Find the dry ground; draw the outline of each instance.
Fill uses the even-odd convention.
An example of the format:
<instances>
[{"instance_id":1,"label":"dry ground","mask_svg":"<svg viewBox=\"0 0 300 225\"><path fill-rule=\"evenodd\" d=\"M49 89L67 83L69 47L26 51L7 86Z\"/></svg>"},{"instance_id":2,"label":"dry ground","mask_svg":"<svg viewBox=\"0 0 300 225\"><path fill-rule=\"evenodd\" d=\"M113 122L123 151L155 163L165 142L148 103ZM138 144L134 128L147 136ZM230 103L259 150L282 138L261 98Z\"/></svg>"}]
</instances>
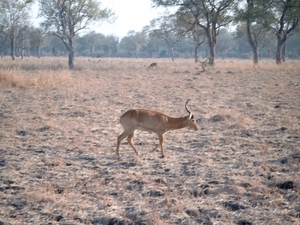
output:
<instances>
[{"instance_id":1,"label":"dry ground","mask_svg":"<svg viewBox=\"0 0 300 225\"><path fill-rule=\"evenodd\" d=\"M146 70L153 61L149 59L94 59L76 58L77 71L66 70L67 58L18 59L13 62L8 58L1 58L0 66L0 224L185 224L236 224L240 225L261 224L300 224L300 97L300 61L291 61L279 67L272 61L261 61L259 66L253 66L251 62L234 60L218 61L215 67L200 73L201 65L189 60L178 60L173 63L168 60L155 60L159 67ZM141 153L137 157L125 140L121 143L121 158L115 155L116 139L122 130L117 118L129 108L151 108L175 117L185 115L184 103L187 98L191 98L190 106L201 128L196 132L186 129L170 132L165 135L165 158L160 158L160 152L150 152L158 141L156 135L138 131L134 141Z\"/></svg>"}]
</instances>

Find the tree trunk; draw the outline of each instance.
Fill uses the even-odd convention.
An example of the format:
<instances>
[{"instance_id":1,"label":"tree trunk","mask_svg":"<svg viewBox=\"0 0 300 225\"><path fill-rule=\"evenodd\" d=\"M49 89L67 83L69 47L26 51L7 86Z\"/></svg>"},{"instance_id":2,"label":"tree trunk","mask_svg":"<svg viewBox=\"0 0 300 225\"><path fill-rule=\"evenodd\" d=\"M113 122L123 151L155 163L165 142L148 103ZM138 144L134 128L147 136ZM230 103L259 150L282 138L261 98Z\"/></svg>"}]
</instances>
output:
<instances>
[{"instance_id":1,"label":"tree trunk","mask_svg":"<svg viewBox=\"0 0 300 225\"><path fill-rule=\"evenodd\" d=\"M286 49L286 42L285 42L282 47L282 61L285 62L286 61L285 57Z\"/></svg>"},{"instance_id":2,"label":"tree trunk","mask_svg":"<svg viewBox=\"0 0 300 225\"><path fill-rule=\"evenodd\" d=\"M251 45L251 47L253 54L253 60L254 64L258 64L259 59L258 48L255 46L252 47Z\"/></svg>"},{"instance_id":3,"label":"tree trunk","mask_svg":"<svg viewBox=\"0 0 300 225\"><path fill-rule=\"evenodd\" d=\"M208 64L212 66L214 65L215 55L215 49L217 41L217 32L212 26L211 30L211 34L210 32L210 28L205 28L206 36L207 36L210 54L209 58L209 62Z\"/></svg>"},{"instance_id":4,"label":"tree trunk","mask_svg":"<svg viewBox=\"0 0 300 225\"><path fill-rule=\"evenodd\" d=\"M73 42L72 38L68 37L68 42L66 42L66 41L62 39L62 40L65 45L67 49L69 54L68 55L68 65L70 70L73 70L74 68L74 63L75 53L73 47Z\"/></svg>"},{"instance_id":5,"label":"tree trunk","mask_svg":"<svg viewBox=\"0 0 300 225\"><path fill-rule=\"evenodd\" d=\"M15 45L13 37L10 41L11 49L11 54L12 60L15 60L14 53L15 55Z\"/></svg>"},{"instance_id":6,"label":"tree trunk","mask_svg":"<svg viewBox=\"0 0 300 225\"><path fill-rule=\"evenodd\" d=\"M215 55L215 47L216 45L212 42L210 42L209 45L210 52L209 61L209 65L213 66L214 65Z\"/></svg>"},{"instance_id":7,"label":"tree trunk","mask_svg":"<svg viewBox=\"0 0 300 225\"><path fill-rule=\"evenodd\" d=\"M25 58L24 57L24 47L22 45L21 50L21 59Z\"/></svg>"},{"instance_id":8,"label":"tree trunk","mask_svg":"<svg viewBox=\"0 0 300 225\"><path fill-rule=\"evenodd\" d=\"M276 64L279 65L282 63L282 52L281 47L278 43L277 45L276 58Z\"/></svg>"},{"instance_id":9,"label":"tree trunk","mask_svg":"<svg viewBox=\"0 0 300 225\"><path fill-rule=\"evenodd\" d=\"M174 47L167 38L164 38L164 39L168 45L170 49L172 61L174 62Z\"/></svg>"},{"instance_id":10,"label":"tree trunk","mask_svg":"<svg viewBox=\"0 0 300 225\"><path fill-rule=\"evenodd\" d=\"M254 64L257 64L258 62L258 43L253 40L252 36L251 27L251 23L250 19L247 19L246 26L247 35L248 41L253 53L253 60ZM253 1L247 0L248 7L247 5L248 10L252 10L253 8Z\"/></svg>"},{"instance_id":11,"label":"tree trunk","mask_svg":"<svg viewBox=\"0 0 300 225\"><path fill-rule=\"evenodd\" d=\"M68 62L69 68L70 70L74 69L74 60L75 54L73 49L71 48L69 51L69 57Z\"/></svg>"},{"instance_id":12,"label":"tree trunk","mask_svg":"<svg viewBox=\"0 0 300 225\"><path fill-rule=\"evenodd\" d=\"M174 63L175 58L174 55L174 50L173 46L170 47L171 51L172 60Z\"/></svg>"},{"instance_id":13,"label":"tree trunk","mask_svg":"<svg viewBox=\"0 0 300 225\"><path fill-rule=\"evenodd\" d=\"M174 48L170 42L166 39L165 40L168 44L171 52L171 56L173 63L174 61Z\"/></svg>"},{"instance_id":14,"label":"tree trunk","mask_svg":"<svg viewBox=\"0 0 300 225\"><path fill-rule=\"evenodd\" d=\"M252 37L251 30L251 26L250 21L247 21L247 28L246 26L247 31L247 35L248 41L253 53L253 60L254 64L257 64L258 62L258 47L257 43L254 42Z\"/></svg>"},{"instance_id":15,"label":"tree trunk","mask_svg":"<svg viewBox=\"0 0 300 225\"><path fill-rule=\"evenodd\" d=\"M277 38L278 39L276 53L276 64L279 65L282 63L282 45L283 47L282 41L280 37L280 35L278 35Z\"/></svg>"},{"instance_id":16,"label":"tree trunk","mask_svg":"<svg viewBox=\"0 0 300 225\"><path fill-rule=\"evenodd\" d=\"M253 50L253 60L254 64L258 64L259 58L258 49L256 48L254 52Z\"/></svg>"},{"instance_id":17,"label":"tree trunk","mask_svg":"<svg viewBox=\"0 0 300 225\"><path fill-rule=\"evenodd\" d=\"M73 37L75 36L69 35L71 36L67 38L68 40L66 41L63 37L55 35L58 37L62 40L65 46L68 51L68 65L70 70L73 70L74 68L74 62L75 54L73 46Z\"/></svg>"},{"instance_id":18,"label":"tree trunk","mask_svg":"<svg viewBox=\"0 0 300 225\"><path fill-rule=\"evenodd\" d=\"M198 55L198 49L200 45L198 44L196 44L194 51L195 64L196 63L197 63L199 58Z\"/></svg>"},{"instance_id":19,"label":"tree trunk","mask_svg":"<svg viewBox=\"0 0 300 225\"><path fill-rule=\"evenodd\" d=\"M199 37L195 30L193 30L192 33L194 40L196 43L195 47L194 52L195 63L197 63L199 59L198 52L199 47L200 47L205 40L205 34L203 39L204 40L200 41L200 35Z\"/></svg>"},{"instance_id":20,"label":"tree trunk","mask_svg":"<svg viewBox=\"0 0 300 225\"><path fill-rule=\"evenodd\" d=\"M37 49L38 58L40 58L40 48L38 46Z\"/></svg>"}]
</instances>

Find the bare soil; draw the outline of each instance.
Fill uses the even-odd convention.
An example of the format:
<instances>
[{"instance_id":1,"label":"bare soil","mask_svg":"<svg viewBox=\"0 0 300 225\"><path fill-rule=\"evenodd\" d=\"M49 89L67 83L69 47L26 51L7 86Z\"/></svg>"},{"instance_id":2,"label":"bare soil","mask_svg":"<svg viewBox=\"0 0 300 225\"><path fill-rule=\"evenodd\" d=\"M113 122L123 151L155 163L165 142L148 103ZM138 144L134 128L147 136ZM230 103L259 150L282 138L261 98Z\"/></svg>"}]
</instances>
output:
<instances>
[{"instance_id":1,"label":"bare soil","mask_svg":"<svg viewBox=\"0 0 300 225\"><path fill-rule=\"evenodd\" d=\"M216 66L203 72L200 64L196 64L191 60L178 59L174 63L168 60L132 59L96 59L76 58L76 70L70 72L66 67L68 60L64 58L18 59L13 62L6 57L0 60L0 224L196 224L236 224L240 225L261 224L300 224L300 61L290 61L281 66L276 66L274 61L261 61L257 67L249 61L227 60L216 62ZM150 152L158 142L156 134L137 132L134 141L141 154L137 156L125 140L121 144L121 158L116 155L116 138L123 131L118 118L127 110L133 108L146 108L156 110L174 117L186 115L184 105L186 98L191 98L189 105L201 128L197 132L187 129L172 131L165 134L165 158L161 157L160 151ZM153 62L157 62L157 68L146 68Z\"/></svg>"}]
</instances>

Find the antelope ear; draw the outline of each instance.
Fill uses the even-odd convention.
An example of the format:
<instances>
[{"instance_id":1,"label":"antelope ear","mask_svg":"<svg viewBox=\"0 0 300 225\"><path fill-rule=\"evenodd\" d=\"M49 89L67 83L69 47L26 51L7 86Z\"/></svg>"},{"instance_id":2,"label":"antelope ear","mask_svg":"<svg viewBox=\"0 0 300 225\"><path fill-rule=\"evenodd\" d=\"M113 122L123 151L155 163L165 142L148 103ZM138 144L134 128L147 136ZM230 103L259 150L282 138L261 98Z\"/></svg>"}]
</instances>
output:
<instances>
[{"instance_id":1,"label":"antelope ear","mask_svg":"<svg viewBox=\"0 0 300 225\"><path fill-rule=\"evenodd\" d=\"M193 114L191 113L189 113L189 119L192 119L193 118Z\"/></svg>"}]
</instances>

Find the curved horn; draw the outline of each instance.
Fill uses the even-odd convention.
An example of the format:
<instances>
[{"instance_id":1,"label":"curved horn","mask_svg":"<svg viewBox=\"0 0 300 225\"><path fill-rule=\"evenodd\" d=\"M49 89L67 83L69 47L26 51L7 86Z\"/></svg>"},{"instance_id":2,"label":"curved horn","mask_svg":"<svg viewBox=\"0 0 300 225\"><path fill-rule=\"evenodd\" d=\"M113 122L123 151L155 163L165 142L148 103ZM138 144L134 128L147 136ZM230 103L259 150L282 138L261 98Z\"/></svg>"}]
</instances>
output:
<instances>
[{"instance_id":1,"label":"curved horn","mask_svg":"<svg viewBox=\"0 0 300 225\"><path fill-rule=\"evenodd\" d=\"M191 114L191 112L187 107L187 105L190 100L191 99L187 99L185 104L185 108L188 113Z\"/></svg>"}]
</instances>

